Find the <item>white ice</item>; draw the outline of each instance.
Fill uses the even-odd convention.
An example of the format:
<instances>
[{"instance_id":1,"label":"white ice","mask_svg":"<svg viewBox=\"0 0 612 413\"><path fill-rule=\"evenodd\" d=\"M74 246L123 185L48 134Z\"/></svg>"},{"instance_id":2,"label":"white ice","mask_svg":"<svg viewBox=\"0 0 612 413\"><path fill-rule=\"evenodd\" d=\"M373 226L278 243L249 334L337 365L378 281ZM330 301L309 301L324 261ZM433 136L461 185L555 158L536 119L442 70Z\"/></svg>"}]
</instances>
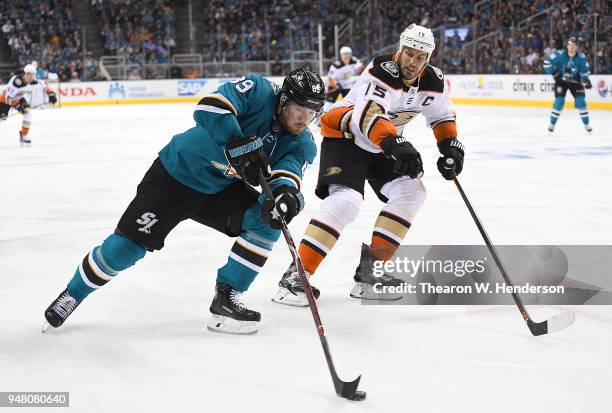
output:
<instances>
[{"instance_id":1,"label":"white ice","mask_svg":"<svg viewBox=\"0 0 612 413\"><path fill-rule=\"evenodd\" d=\"M269 301L290 259L284 241L280 239L263 271L244 298L247 304L263 313L259 335L235 336L210 333L205 328L217 268L225 263L232 240L192 222L184 222L168 236L164 250L150 255L87 299L61 328L41 334L44 309L66 285L84 254L110 234L149 164L173 134L192 127L191 105L160 105L79 107L35 111L31 147L18 146L19 115L0 124L0 391L70 391L70 412L168 412L612 412L612 308L603 306L574 307L577 322L569 328L544 337L532 337L514 306L484 307L363 306L348 296L361 242L367 240L381 204L370 191L358 218L346 231L312 282L322 290L319 307L339 375L348 381L363 373L360 389L368 392L367 401L351 402L335 396L309 309L283 307ZM587 136L575 110L564 110L554 135L547 132L548 108L505 108L458 106L458 129L468 152L461 181L495 244L609 244L612 231L610 180L612 160L612 118L607 111L591 111L594 133ZM404 242L410 244L483 244L481 239L453 184L442 180L434 166L437 153L431 131L417 118L405 131L423 155L428 199ZM318 169L313 166L304 181L307 208L290 226L297 241L320 201L312 194ZM540 321L562 310L558 307L530 307L533 318Z\"/></svg>"}]
</instances>

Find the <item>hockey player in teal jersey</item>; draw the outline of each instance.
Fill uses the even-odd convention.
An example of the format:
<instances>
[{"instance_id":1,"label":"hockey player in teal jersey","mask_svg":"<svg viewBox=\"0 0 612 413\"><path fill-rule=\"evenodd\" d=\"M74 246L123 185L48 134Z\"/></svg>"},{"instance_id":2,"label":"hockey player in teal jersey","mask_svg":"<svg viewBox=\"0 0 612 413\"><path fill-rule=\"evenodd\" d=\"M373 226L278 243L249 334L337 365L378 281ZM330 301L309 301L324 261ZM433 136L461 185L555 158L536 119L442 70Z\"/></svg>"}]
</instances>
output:
<instances>
[{"instance_id":1,"label":"hockey player in teal jersey","mask_svg":"<svg viewBox=\"0 0 612 413\"><path fill-rule=\"evenodd\" d=\"M58 328L84 299L145 256L146 251L160 250L168 233L181 221L191 219L236 238L226 264L217 271L215 296L210 307L211 319L206 327L212 331L240 334L255 334L261 314L247 308L239 297L250 285L260 271L280 234L280 216L288 222L304 208L304 199L300 191L301 178L305 166L313 161L316 154L316 145L307 127L320 113L325 101L324 85L318 73L296 68L285 78L282 88L259 76L249 75L223 85L214 92L200 100L194 111L195 127L177 135L162 149L138 186L136 195L122 216L114 232L85 256L68 285L46 310L44 331L50 326ZM276 200L271 201L254 189L261 171L267 179Z\"/></svg>"},{"instance_id":2,"label":"hockey player in teal jersey","mask_svg":"<svg viewBox=\"0 0 612 413\"><path fill-rule=\"evenodd\" d=\"M570 37L567 43L567 47L552 54L544 59L543 67L546 74L552 74L555 80L555 84L554 88L555 98L551 114L550 123L548 128L549 132L553 132L557 121L565 104L565 98L568 88L574 98L575 102L575 108L579 110L581 119L587 132L592 132L592 128L589 123L589 114L585 97L585 88L590 89L592 86L589 77L590 72L588 62L585 55L577 52L577 46L575 37Z\"/></svg>"}]
</instances>

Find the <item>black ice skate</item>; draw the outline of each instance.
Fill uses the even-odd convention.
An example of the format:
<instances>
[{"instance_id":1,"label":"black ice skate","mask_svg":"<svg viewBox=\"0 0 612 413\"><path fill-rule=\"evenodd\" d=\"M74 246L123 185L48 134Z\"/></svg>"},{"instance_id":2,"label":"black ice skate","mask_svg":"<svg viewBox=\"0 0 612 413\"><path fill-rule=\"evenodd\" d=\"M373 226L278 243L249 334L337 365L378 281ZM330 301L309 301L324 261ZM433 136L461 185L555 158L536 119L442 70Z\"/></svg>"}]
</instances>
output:
<instances>
[{"instance_id":1,"label":"black ice skate","mask_svg":"<svg viewBox=\"0 0 612 413\"><path fill-rule=\"evenodd\" d=\"M283 275L279 283L279 289L276 294L272 299L273 302L293 306L304 307L308 306L308 301L305 292L304 286L297 270L296 266L292 263ZM318 299L320 292L317 288L311 285L314 296Z\"/></svg>"},{"instance_id":2,"label":"black ice skate","mask_svg":"<svg viewBox=\"0 0 612 413\"><path fill-rule=\"evenodd\" d=\"M366 244L362 244L360 263L356 270L354 277L355 284L350 293L351 297L360 299L388 301L398 300L402 298L402 294L388 291L385 287L398 287L402 285L403 281L393 277L385 273L379 276L374 275L374 261L379 260L372 255L370 247Z\"/></svg>"},{"instance_id":3,"label":"black ice skate","mask_svg":"<svg viewBox=\"0 0 612 413\"><path fill-rule=\"evenodd\" d=\"M586 132L590 134L592 133L593 129L589 124L585 124L587 125L584 125Z\"/></svg>"},{"instance_id":4,"label":"black ice skate","mask_svg":"<svg viewBox=\"0 0 612 413\"><path fill-rule=\"evenodd\" d=\"M20 143L22 146L26 146L31 144L31 140L26 136L23 135L21 131L19 132L20 140L19 138Z\"/></svg>"},{"instance_id":5,"label":"black ice skate","mask_svg":"<svg viewBox=\"0 0 612 413\"><path fill-rule=\"evenodd\" d=\"M257 324L261 319L261 313L248 309L240 299L240 293L227 284L216 284L216 294L209 309L212 314L211 318L207 325L209 331L234 334L240 334L245 335L257 333L258 329Z\"/></svg>"},{"instance_id":6,"label":"black ice skate","mask_svg":"<svg viewBox=\"0 0 612 413\"><path fill-rule=\"evenodd\" d=\"M55 328L59 328L82 301L83 300L78 300L71 296L65 288L46 310L44 315L45 315L46 322L44 323L42 332L44 333L51 325Z\"/></svg>"}]
</instances>

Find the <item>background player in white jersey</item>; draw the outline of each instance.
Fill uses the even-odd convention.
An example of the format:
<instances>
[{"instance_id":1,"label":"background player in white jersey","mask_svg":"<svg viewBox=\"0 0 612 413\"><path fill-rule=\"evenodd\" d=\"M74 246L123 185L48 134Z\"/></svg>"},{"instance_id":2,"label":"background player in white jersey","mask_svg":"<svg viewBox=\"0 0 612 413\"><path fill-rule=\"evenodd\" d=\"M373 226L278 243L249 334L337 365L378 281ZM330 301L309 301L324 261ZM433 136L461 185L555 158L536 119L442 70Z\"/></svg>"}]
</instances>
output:
<instances>
[{"instance_id":1,"label":"background player in white jersey","mask_svg":"<svg viewBox=\"0 0 612 413\"><path fill-rule=\"evenodd\" d=\"M56 94L43 83L39 83L35 78L36 68L29 63L23 70L12 76L7 85L6 89L0 97L0 118L6 118L11 107L13 107L23 115L22 127L19 132L19 136L21 144L30 144L31 140L28 136L32 121L31 106L29 100L34 89L43 87L45 93L48 97L50 103L55 104L57 100Z\"/></svg>"},{"instance_id":2,"label":"background player in white jersey","mask_svg":"<svg viewBox=\"0 0 612 413\"><path fill-rule=\"evenodd\" d=\"M360 264L354 275L355 284L350 294L354 298L393 300L402 297L396 294L375 294L372 284L397 285L402 281L386 275L379 278L373 276L373 261L390 259L401 243L426 197L425 189L420 179L424 171L420 155L407 138L402 136L404 126L422 112L436 139L441 156L436 165L445 179L450 180L463 169L464 147L457 139L455 113L448 98L443 73L428 63L435 46L434 38L430 29L412 24L401 35L397 54L377 57L366 68L348 95L321 118L321 131L323 138L316 195L323 199L319 212L312 218L300 244L299 253L306 270L311 276L331 250L345 227L355 219L363 200L366 179L378 197L385 204L375 222L370 245L362 244ZM292 305L307 305L303 287L293 263L287 270L279 283L280 289L272 301ZM447 159L454 159L455 171L445 168Z\"/></svg>"},{"instance_id":3,"label":"background player in white jersey","mask_svg":"<svg viewBox=\"0 0 612 413\"><path fill-rule=\"evenodd\" d=\"M356 81L355 76L360 75L364 68L363 64L353 56L351 47L345 46L340 49L340 59L333 62L329 68L328 77L328 89L326 93L327 99L324 108L325 112L329 111L340 95L346 97Z\"/></svg>"}]
</instances>

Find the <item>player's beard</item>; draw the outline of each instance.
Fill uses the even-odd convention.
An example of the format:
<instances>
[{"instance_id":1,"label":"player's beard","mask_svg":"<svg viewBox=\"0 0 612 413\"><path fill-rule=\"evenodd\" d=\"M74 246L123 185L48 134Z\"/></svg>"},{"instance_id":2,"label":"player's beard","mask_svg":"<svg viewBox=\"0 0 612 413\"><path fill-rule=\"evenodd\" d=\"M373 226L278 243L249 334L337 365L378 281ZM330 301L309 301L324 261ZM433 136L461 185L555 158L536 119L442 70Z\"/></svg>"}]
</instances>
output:
<instances>
[{"instance_id":1,"label":"player's beard","mask_svg":"<svg viewBox=\"0 0 612 413\"><path fill-rule=\"evenodd\" d=\"M285 114L281 114L280 121L283 126L290 134L294 135L298 135L305 130L308 125L304 125L304 123L302 122L297 122L289 123L286 115Z\"/></svg>"},{"instance_id":2,"label":"player's beard","mask_svg":"<svg viewBox=\"0 0 612 413\"><path fill-rule=\"evenodd\" d=\"M403 67L401 68L402 76L404 80L411 81L415 79L418 75L420 71L416 66L412 67Z\"/></svg>"},{"instance_id":3,"label":"player's beard","mask_svg":"<svg viewBox=\"0 0 612 413\"><path fill-rule=\"evenodd\" d=\"M303 123L295 123L291 125L287 124L286 128L291 134L296 135L297 135L304 131L308 125L304 125Z\"/></svg>"}]
</instances>

